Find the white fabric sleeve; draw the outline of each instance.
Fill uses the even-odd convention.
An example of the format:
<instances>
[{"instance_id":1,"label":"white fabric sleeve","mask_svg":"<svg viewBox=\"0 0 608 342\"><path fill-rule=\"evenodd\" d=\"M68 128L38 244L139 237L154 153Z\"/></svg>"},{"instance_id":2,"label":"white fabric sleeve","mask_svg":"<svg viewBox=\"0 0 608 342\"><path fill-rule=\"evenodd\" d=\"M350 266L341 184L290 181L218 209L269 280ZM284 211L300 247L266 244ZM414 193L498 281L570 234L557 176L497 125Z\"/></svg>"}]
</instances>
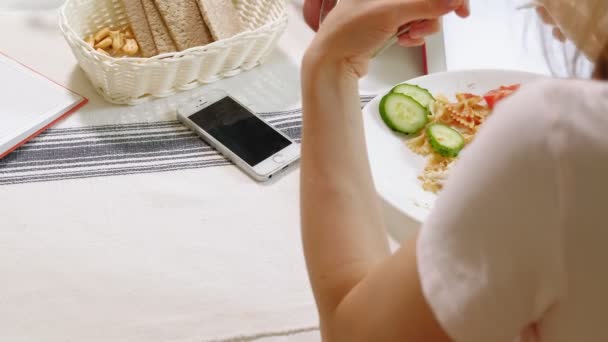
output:
<instances>
[{"instance_id":1,"label":"white fabric sleeve","mask_svg":"<svg viewBox=\"0 0 608 342\"><path fill-rule=\"evenodd\" d=\"M428 220L422 228L417 245L418 266L424 294L439 322L450 336L457 341L513 342L526 326L540 319L562 292L565 280L561 242L561 235L555 153L551 153L548 137L554 128L555 122L541 87L526 89L501 104L478 135L475 142L464 151Z\"/></svg>"}]
</instances>

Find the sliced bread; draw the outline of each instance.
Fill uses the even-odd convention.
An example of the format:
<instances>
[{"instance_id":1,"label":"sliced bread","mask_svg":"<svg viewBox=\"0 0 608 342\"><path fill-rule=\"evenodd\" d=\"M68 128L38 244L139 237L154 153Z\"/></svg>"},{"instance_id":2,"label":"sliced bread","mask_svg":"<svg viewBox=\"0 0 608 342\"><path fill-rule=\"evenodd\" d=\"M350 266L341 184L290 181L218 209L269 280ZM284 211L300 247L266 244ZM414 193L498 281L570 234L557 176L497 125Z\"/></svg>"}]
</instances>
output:
<instances>
[{"instance_id":1,"label":"sliced bread","mask_svg":"<svg viewBox=\"0 0 608 342\"><path fill-rule=\"evenodd\" d=\"M209 29L212 35L215 40L226 39L231 37L241 32L243 26L232 1L228 0L197 0L200 10Z\"/></svg>"},{"instance_id":2,"label":"sliced bread","mask_svg":"<svg viewBox=\"0 0 608 342\"><path fill-rule=\"evenodd\" d=\"M141 0L142 2L146 17L148 21L157 50L159 54L178 51L177 48L173 41L165 24L153 0Z\"/></svg>"},{"instance_id":3,"label":"sliced bread","mask_svg":"<svg viewBox=\"0 0 608 342\"><path fill-rule=\"evenodd\" d=\"M123 0L124 7L133 32L142 52L143 57L149 57L157 55L157 50L150 27L145 14L141 0Z\"/></svg>"},{"instance_id":4,"label":"sliced bread","mask_svg":"<svg viewBox=\"0 0 608 342\"><path fill-rule=\"evenodd\" d=\"M181 51L192 47L205 45L213 41L213 39L204 21L200 11L197 5L197 0L154 0L157 7L175 44L180 52Z\"/></svg>"}]
</instances>

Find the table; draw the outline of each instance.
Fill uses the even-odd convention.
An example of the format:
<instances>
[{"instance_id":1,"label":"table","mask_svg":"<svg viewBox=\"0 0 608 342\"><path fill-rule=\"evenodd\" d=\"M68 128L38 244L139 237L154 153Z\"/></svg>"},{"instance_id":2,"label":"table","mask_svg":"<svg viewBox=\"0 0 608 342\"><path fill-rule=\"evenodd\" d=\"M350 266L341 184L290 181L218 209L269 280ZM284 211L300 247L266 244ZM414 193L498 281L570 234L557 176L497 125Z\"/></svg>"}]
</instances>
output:
<instances>
[{"instance_id":1,"label":"table","mask_svg":"<svg viewBox=\"0 0 608 342\"><path fill-rule=\"evenodd\" d=\"M216 156L209 157L222 166L206 167L198 152L185 154L170 145L182 135L197 149L203 146L175 123L176 104L210 88L223 88L260 113L299 109L299 63L312 34L300 18L300 4L289 3L290 26L265 65L243 75L165 99L134 107L116 106L105 103L88 82L56 28L56 11L2 11L0 17L6 30L0 32L0 51L89 98L90 104L11 156L12 160L0 165L5 181L0 187L0 227L0 340L175 341L318 341L316 310L308 285L299 236L298 171L292 172L270 185L258 185ZM362 94L374 94L422 72L421 51L392 49L372 64L370 75L361 82ZM117 140L116 135L130 140L129 134L156 135L160 138L134 151L137 142ZM291 133L298 137L299 112L281 116L295 128ZM143 158L141 154L159 152L155 144L168 144L163 158ZM33 152L46 149L50 159L41 162ZM106 151L100 145L114 146Z\"/></svg>"},{"instance_id":2,"label":"table","mask_svg":"<svg viewBox=\"0 0 608 342\"><path fill-rule=\"evenodd\" d=\"M299 135L299 63L312 34L300 18L300 0L289 3L289 28L264 66L230 79L136 107L115 106L105 103L89 84L60 35L54 11L1 11L0 50L91 99L88 105L20 153L10 166L20 171L20 183L1 185L7 166L0 163L0 275L0 340L21 341L37 340L54 341L77 340L96 341L245 341L288 342L319 341L315 308L306 277L299 236L298 171L292 172L269 186L258 185L215 155L203 160L199 153L202 145L175 122L176 104L211 88L224 88L258 112L288 111L280 115L281 122L290 124L294 138ZM537 50L535 58L524 57L525 46L515 49L518 32L501 30L498 18L505 18L503 7L478 0L472 6L480 9L471 20L489 29L483 30L511 38L502 50L495 48L460 53L447 59L449 69L501 66L530 70L543 69ZM397 83L422 73L420 50L391 49L372 63L369 76L361 81L361 93L375 95ZM27 152L52 146L49 164L57 165L59 151L53 144L80 152L78 165L63 156L60 172L44 171L51 166L27 159ZM385 210L394 239L406 239L418 226L388 206ZM461 34L473 35L480 32L449 17L448 47ZM142 142L124 141L132 134L160 137L153 144L145 140L139 152L132 147ZM170 144L181 136L189 141L194 152L187 154ZM162 158L147 158L146 153L159 153L158 141L167 144ZM101 156L97 145L113 144L108 156ZM22 170L27 163L32 163L33 172ZM208 167L209 161L224 166Z\"/></svg>"}]
</instances>

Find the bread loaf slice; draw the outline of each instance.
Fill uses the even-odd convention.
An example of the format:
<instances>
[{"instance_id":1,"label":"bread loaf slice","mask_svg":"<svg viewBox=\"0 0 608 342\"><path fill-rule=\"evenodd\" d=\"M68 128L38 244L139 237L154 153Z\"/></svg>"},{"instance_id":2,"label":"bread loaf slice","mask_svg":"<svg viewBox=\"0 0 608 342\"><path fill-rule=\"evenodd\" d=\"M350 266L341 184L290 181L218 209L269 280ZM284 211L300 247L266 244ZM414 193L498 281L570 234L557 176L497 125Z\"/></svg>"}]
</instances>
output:
<instances>
[{"instance_id":1,"label":"bread loaf slice","mask_svg":"<svg viewBox=\"0 0 608 342\"><path fill-rule=\"evenodd\" d=\"M154 0L157 7L164 21L169 32L179 51L181 51L192 47L205 45L213 41L213 39L206 25L196 2L198 0Z\"/></svg>"},{"instance_id":2,"label":"bread loaf slice","mask_svg":"<svg viewBox=\"0 0 608 342\"><path fill-rule=\"evenodd\" d=\"M159 54L177 51L177 48L173 41L165 24L153 0L141 0L142 2L146 17L148 21L157 51Z\"/></svg>"},{"instance_id":3,"label":"bread loaf slice","mask_svg":"<svg viewBox=\"0 0 608 342\"><path fill-rule=\"evenodd\" d=\"M226 39L231 37L239 33L243 30L241 21L232 1L228 0L197 0L200 10L207 25L212 35L215 40Z\"/></svg>"},{"instance_id":4,"label":"bread loaf slice","mask_svg":"<svg viewBox=\"0 0 608 342\"><path fill-rule=\"evenodd\" d=\"M131 28L140 47L143 57L150 57L158 54L150 28L143 7L141 0L123 0L124 8L131 25Z\"/></svg>"}]
</instances>

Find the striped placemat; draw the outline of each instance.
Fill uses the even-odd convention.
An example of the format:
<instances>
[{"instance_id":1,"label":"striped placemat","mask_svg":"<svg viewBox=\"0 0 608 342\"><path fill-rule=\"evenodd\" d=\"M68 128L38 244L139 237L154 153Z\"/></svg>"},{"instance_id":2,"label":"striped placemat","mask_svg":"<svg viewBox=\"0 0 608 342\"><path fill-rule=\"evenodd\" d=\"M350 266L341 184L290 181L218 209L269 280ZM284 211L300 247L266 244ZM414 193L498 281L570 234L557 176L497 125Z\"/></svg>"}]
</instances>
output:
<instances>
[{"instance_id":1,"label":"striped placemat","mask_svg":"<svg viewBox=\"0 0 608 342\"><path fill-rule=\"evenodd\" d=\"M153 122L68 128L59 128L49 129L0 161L0 185L54 181L71 179L169 171L230 165L230 162L178 121L161 121ZM299 143L301 135L301 109L260 114L265 120ZM368 103L374 96L361 96L362 105Z\"/></svg>"}]
</instances>

